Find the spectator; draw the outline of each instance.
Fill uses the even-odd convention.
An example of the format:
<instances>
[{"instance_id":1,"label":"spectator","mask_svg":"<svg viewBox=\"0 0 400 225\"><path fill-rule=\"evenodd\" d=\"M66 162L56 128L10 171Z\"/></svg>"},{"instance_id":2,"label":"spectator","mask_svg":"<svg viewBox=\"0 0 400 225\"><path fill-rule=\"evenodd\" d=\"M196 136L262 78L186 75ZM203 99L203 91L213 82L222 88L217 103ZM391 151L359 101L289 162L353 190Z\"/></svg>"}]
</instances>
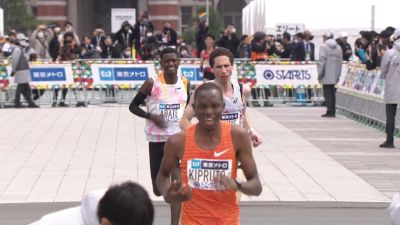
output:
<instances>
[{"instance_id":1,"label":"spectator","mask_svg":"<svg viewBox=\"0 0 400 225\"><path fill-rule=\"evenodd\" d=\"M400 30L396 30L393 35L393 48L385 52L380 65L381 69L381 77L385 80L384 101L386 105L386 141L379 146L385 148L394 148L393 136L395 128L395 123L396 111L397 107L400 102L400 90L399 86L400 82Z\"/></svg>"},{"instance_id":2,"label":"spectator","mask_svg":"<svg viewBox=\"0 0 400 225\"><path fill-rule=\"evenodd\" d=\"M132 59L132 51L131 47L127 46L126 46L121 53L121 58L128 59Z\"/></svg>"},{"instance_id":3,"label":"spectator","mask_svg":"<svg viewBox=\"0 0 400 225\"><path fill-rule=\"evenodd\" d=\"M134 37L133 32L133 28L131 24L127 21L124 21L121 26L120 30L116 33L116 39L121 47L123 49L128 46L131 47L133 43Z\"/></svg>"},{"instance_id":4,"label":"spectator","mask_svg":"<svg viewBox=\"0 0 400 225\"><path fill-rule=\"evenodd\" d=\"M38 25L31 35L30 42L32 47L35 51L36 52L39 59L51 59L50 50L49 52L50 47L50 43L54 37L54 33L51 28L50 28L45 25Z\"/></svg>"},{"instance_id":5,"label":"spectator","mask_svg":"<svg viewBox=\"0 0 400 225\"><path fill-rule=\"evenodd\" d=\"M277 56L276 55L277 50L275 44L275 36L270 34L269 35L268 34L266 38L267 50L268 58L273 57Z\"/></svg>"},{"instance_id":6,"label":"spectator","mask_svg":"<svg viewBox=\"0 0 400 225\"><path fill-rule=\"evenodd\" d=\"M353 54L351 46L347 41L348 35L346 32L341 32L339 38L336 39L337 42L341 48L343 53L343 61L350 61L350 58L352 55Z\"/></svg>"},{"instance_id":7,"label":"spectator","mask_svg":"<svg viewBox=\"0 0 400 225\"><path fill-rule=\"evenodd\" d=\"M66 209L48 214L44 216L39 220L29 225L113 225L152 225L154 218L154 208L152 202L144 188L135 183L129 181L121 184L112 186L107 190L101 190L88 192L83 198L80 206Z\"/></svg>"},{"instance_id":8,"label":"spectator","mask_svg":"<svg viewBox=\"0 0 400 225\"><path fill-rule=\"evenodd\" d=\"M63 43L63 38L65 33L72 33L74 41L78 46L82 43L80 43L80 39L79 37L75 31L73 25L70 21L67 21L65 24L65 28L63 34L59 37L61 38L60 43Z\"/></svg>"},{"instance_id":9,"label":"spectator","mask_svg":"<svg viewBox=\"0 0 400 225\"><path fill-rule=\"evenodd\" d=\"M50 42L49 45L49 53L51 58L53 62L56 61L59 56L59 50L61 45L60 43L59 36L61 33L61 29L59 25L58 24L54 24L49 27L51 28L53 33L53 37Z\"/></svg>"},{"instance_id":10,"label":"spectator","mask_svg":"<svg viewBox=\"0 0 400 225\"><path fill-rule=\"evenodd\" d=\"M362 31L360 32L361 36L361 42L365 51L366 55L366 59L365 63L367 70L372 70L379 66L377 63L378 63L378 52L374 43L374 36L372 32L368 31Z\"/></svg>"},{"instance_id":11,"label":"spectator","mask_svg":"<svg viewBox=\"0 0 400 225\"><path fill-rule=\"evenodd\" d=\"M201 52L206 48L206 44L205 42L206 36L208 32L208 26L206 23L206 21L203 21L201 20L198 26L198 31L197 31L195 36L196 36L197 55L197 58L201 58ZM214 40L215 42L215 38L214 36Z\"/></svg>"},{"instance_id":12,"label":"spectator","mask_svg":"<svg viewBox=\"0 0 400 225\"><path fill-rule=\"evenodd\" d=\"M315 61L315 46L313 42L312 43L313 37L313 36L310 31L304 31L304 35L303 33L304 39L305 56L305 60L308 61Z\"/></svg>"},{"instance_id":13,"label":"spectator","mask_svg":"<svg viewBox=\"0 0 400 225\"><path fill-rule=\"evenodd\" d=\"M152 33L154 30L154 28L151 22L151 21L148 20L148 16L147 12L141 12L137 21L134 26L134 33L133 31L135 41L135 45L136 51L139 51L141 46L140 44L145 42L145 41L147 37L147 33Z\"/></svg>"},{"instance_id":14,"label":"spectator","mask_svg":"<svg viewBox=\"0 0 400 225\"><path fill-rule=\"evenodd\" d=\"M105 32L102 26L101 25L97 25L93 33L93 36L91 40L91 44L95 47L97 53L99 54L101 53L101 49L104 48L105 43L104 45L105 37L106 37Z\"/></svg>"},{"instance_id":15,"label":"spectator","mask_svg":"<svg viewBox=\"0 0 400 225\"><path fill-rule=\"evenodd\" d=\"M63 41L60 46L59 59L61 61L67 61L74 60L78 58L80 53L79 44L76 42L75 37L73 32L65 32L62 39Z\"/></svg>"},{"instance_id":16,"label":"spectator","mask_svg":"<svg viewBox=\"0 0 400 225\"><path fill-rule=\"evenodd\" d=\"M95 56L99 56L98 54L96 55L96 50L94 46L91 42L91 40L88 36L84 36L82 40L82 43L80 47L80 58L83 59L89 59L98 58L100 58Z\"/></svg>"},{"instance_id":17,"label":"spectator","mask_svg":"<svg viewBox=\"0 0 400 225\"><path fill-rule=\"evenodd\" d=\"M291 41L291 35L289 33L285 32L284 32L282 36L283 51L281 52L280 53L280 58L287 59L291 59L292 57L293 49L294 47L292 42Z\"/></svg>"},{"instance_id":18,"label":"spectator","mask_svg":"<svg viewBox=\"0 0 400 225\"><path fill-rule=\"evenodd\" d=\"M184 43L181 43L181 46L179 48L179 57L182 58L193 58L193 54L192 56L190 49L189 51L189 47Z\"/></svg>"},{"instance_id":19,"label":"spectator","mask_svg":"<svg viewBox=\"0 0 400 225\"><path fill-rule=\"evenodd\" d=\"M106 36L105 41L105 45L103 49L102 48L101 56L103 59L106 58L110 59L111 58L120 58L121 56L118 50L113 43L112 37L110 36Z\"/></svg>"},{"instance_id":20,"label":"spectator","mask_svg":"<svg viewBox=\"0 0 400 225\"><path fill-rule=\"evenodd\" d=\"M240 39L237 36L236 32L236 28L232 25L228 25L225 29L223 33L223 35L219 40L217 44L219 47L223 47L226 48L232 52L235 58L239 58L238 47L240 43Z\"/></svg>"},{"instance_id":21,"label":"spectator","mask_svg":"<svg viewBox=\"0 0 400 225\"><path fill-rule=\"evenodd\" d=\"M238 53L240 58L250 58L251 50L251 41L252 37L247 35L243 35L241 38L241 41L238 47Z\"/></svg>"},{"instance_id":22,"label":"spectator","mask_svg":"<svg viewBox=\"0 0 400 225\"><path fill-rule=\"evenodd\" d=\"M169 22L165 22L162 32L158 36L158 41L166 45L167 46L176 46L177 44L177 33L172 27L171 23Z\"/></svg>"},{"instance_id":23,"label":"spectator","mask_svg":"<svg viewBox=\"0 0 400 225\"><path fill-rule=\"evenodd\" d=\"M323 39L324 43L320 48L318 68L318 78L319 82L323 85L323 92L327 108L327 113L321 116L324 117L335 117L336 110L335 103L335 93L336 91L335 86L338 82L342 69L342 51L340 47L334 39L333 41L333 33L328 32L323 35Z\"/></svg>"},{"instance_id":24,"label":"spectator","mask_svg":"<svg viewBox=\"0 0 400 225\"><path fill-rule=\"evenodd\" d=\"M299 32L294 36L294 40L293 51L291 58L292 61L305 61L306 57L305 47L303 39L303 33Z\"/></svg>"},{"instance_id":25,"label":"spectator","mask_svg":"<svg viewBox=\"0 0 400 225\"><path fill-rule=\"evenodd\" d=\"M214 80L215 78L211 67L209 63L209 58L211 54L215 49L215 37L211 34L206 34L204 39L205 47L206 45L205 49L203 49L200 55L201 55L200 71L203 72L203 76L205 80Z\"/></svg>"},{"instance_id":26,"label":"spectator","mask_svg":"<svg viewBox=\"0 0 400 225\"><path fill-rule=\"evenodd\" d=\"M259 31L254 34L253 39L251 42L251 52L250 57L252 61L263 61L267 60L268 56L267 51L267 43L266 38L267 36L264 32L260 31Z\"/></svg>"},{"instance_id":27,"label":"spectator","mask_svg":"<svg viewBox=\"0 0 400 225\"><path fill-rule=\"evenodd\" d=\"M381 39L380 41L382 45L387 46L388 49L391 49L392 47L393 42L390 39L390 38L393 34L395 30L393 27L388 27L380 33L380 39Z\"/></svg>"},{"instance_id":28,"label":"spectator","mask_svg":"<svg viewBox=\"0 0 400 225\"><path fill-rule=\"evenodd\" d=\"M39 106L35 104L32 98L31 93L31 89L29 85L31 78L29 72L29 64L27 59L25 56L23 49L30 44L26 41L27 39L24 34L18 34L16 38L10 38L10 42L12 46L12 51L11 55L12 59L11 64L12 69L11 76L15 76L14 81L17 85L15 96L15 108L24 108L20 101L20 95L22 94L28 103L28 107L33 108L38 108Z\"/></svg>"},{"instance_id":29,"label":"spectator","mask_svg":"<svg viewBox=\"0 0 400 225\"><path fill-rule=\"evenodd\" d=\"M360 62L365 64L367 60L366 52L364 48L363 44L361 40L361 38L357 38L359 39L356 39L354 46L355 44L355 54L358 58L360 61Z\"/></svg>"},{"instance_id":30,"label":"spectator","mask_svg":"<svg viewBox=\"0 0 400 225\"><path fill-rule=\"evenodd\" d=\"M14 44L9 40L16 40L16 34L10 32L8 36L5 36L5 41L2 46L1 50L2 56L2 58L8 58L10 55L11 57L12 49L14 46Z\"/></svg>"}]
</instances>

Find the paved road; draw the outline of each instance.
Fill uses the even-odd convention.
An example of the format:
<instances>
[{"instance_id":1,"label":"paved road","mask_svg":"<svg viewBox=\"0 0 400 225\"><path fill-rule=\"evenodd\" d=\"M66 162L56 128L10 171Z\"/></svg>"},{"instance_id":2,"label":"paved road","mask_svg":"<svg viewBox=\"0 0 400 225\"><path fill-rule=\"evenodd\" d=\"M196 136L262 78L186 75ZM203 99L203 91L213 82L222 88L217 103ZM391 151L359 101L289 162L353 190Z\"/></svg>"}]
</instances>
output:
<instances>
[{"instance_id":1,"label":"paved road","mask_svg":"<svg viewBox=\"0 0 400 225\"><path fill-rule=\"evenodd\" d=\"M325 109L321 107L272 107L268 108L256 108L262 113L281 125L289 129L309 142L320 150L371 185L390 198L395 193L400 191L400 153L399 148L400 144L397 138L395 140L396 149L383 149L378 147L385 139L384 132L364 125L348 119L339 115L337 118L321 118L320 115L324 113Z\"/></svg>"},{"instance_id":2,"label":"paved road","mask_svg":"<svg viewBox=\"0 0 400 225\"><path fill-rule=\"evenodd\" d=\"M324 207L294 206L241 206L241 225L383 225L390 224L386 210L382 207L375 207L372 205L369 207L345 208L341 207L337 208L334 204ZM19 203L15 204L0 204L0 225L22 225L27 224L39 218L46 213L68 207L76 206L79 203ZM156 217L154 225L169 225L169 210L167 206L158 204L156 206Z\"/></svg>"}]
</instances>

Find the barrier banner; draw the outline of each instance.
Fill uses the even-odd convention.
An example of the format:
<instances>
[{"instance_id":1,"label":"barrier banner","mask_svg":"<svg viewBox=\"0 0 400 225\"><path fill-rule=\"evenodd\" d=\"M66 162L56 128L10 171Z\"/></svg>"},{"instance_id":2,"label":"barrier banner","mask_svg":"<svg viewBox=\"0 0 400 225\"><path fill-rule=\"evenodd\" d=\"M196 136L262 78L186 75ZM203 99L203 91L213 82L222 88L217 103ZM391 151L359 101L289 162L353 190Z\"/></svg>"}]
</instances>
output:
<instances>
[{"instance_id":1,"label":"barrier banner","mask_svg":"<svg viewBox=\"0 0 400 225\"><path fill-rule=\"evenodd\" d=\"M178 75L184 76L189 80L191 84L198 84L203 82L203 74L204 73L200 72L200 68L198 64L180 64L178 71Z\"/></svg>"},{"instance_id":2,"label":"barrier banner","mask_svg":"<svg viewBox=\"0 0 400 225\"><path fill-rule=\"evenodd\" d=\"M314 85L318 84L318 73L316 64L300 65L282 65L260 64L256 64L255 67L257 84L266 85Z\"/></svg>"},{"instance_id":3,"label":"barrier banner","mask_svg":"<svg viewBox=\"0 0 400 225\"><path fill-rule=\"evenodd\" d=\"M31 64L30 67L31 84L36 85L66 85L74 83L73 78L72 64Z\"/></svg>"},{"instance_id":4,"label":"barrier banner","mask_svg":"<svg viewBox=\"0 0 400 225\"><path fill-rule=\"evenodd\" d=\"M8 87L9 83L9 76L8 76L10 69L11 71L9 64L8 66L8 62L3 62L5 61L1 62L0 63L0 89L3 89Z\"/></svg>"},{"instance_id":5,"label":"barrier banner","mask_svg":"<svg viewBox=\"0 0 400 225\"><path fill-rule=\"evenodd\" d=\"M339 88L352 92L367 95L378 97L383 97L384 87L384 80L380 76L380 70L372 70L368 71L363 65L349 65L345 75L343 79L341 79L338 85Z\"/></svg>"},{"instance_id":6,"label":"barrier banner","mask_svg":"<svg viewBox=\"0 0 400 225\"><path fill-rule=\"evenodd\" d=\"M149 64L91 64L91 69L93 77L93 84L107 84L114 85L123 84L130 85L128 84L134 85L141 84L150 77L156 77L155 67L153 63Z\"/></svg>"}]
</instances>

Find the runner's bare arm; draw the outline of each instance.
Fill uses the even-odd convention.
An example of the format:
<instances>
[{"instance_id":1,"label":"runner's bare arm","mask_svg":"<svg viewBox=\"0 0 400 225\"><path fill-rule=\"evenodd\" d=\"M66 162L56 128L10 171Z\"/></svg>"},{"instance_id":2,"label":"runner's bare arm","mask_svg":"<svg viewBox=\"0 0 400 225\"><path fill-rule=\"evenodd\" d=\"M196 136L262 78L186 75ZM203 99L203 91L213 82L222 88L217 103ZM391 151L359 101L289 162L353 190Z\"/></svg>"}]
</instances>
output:
<instances>
[{"instance_id":1,"label":"runner's bare arm","mask_svg":"<svg viewBox=\"0 0 400 225\"><path fill-rule=\"evenodd\" d=\"M184 111L184 113L181 119L179 124L181 129L184 130L190 126L191 125L192 125L190 121L192 120L195 115L194 108L193 110L194 95L191 95L190 98L190 100L186 107Z\"/></svg>"},{"instance_id":2,"label":"runner's bare arm","mask_svg":"<svg viewBox=\"0 0 400 225\"><path fill-rule=\"evenodd\" d=\"M245 84L243 84L243 90L242 97L244 105L244 115L243 126L248 132L248 134L252 142L254 148L262 144L262 139L261 137L251 125L248 115L247 110L247 101L251 93L251 88L249 85Z\"/></svg>"},{"instance_id":3,"label":"runner's bare arm","mask_svg":"<svg viewBox=\"0 0 400 225\"><path fill-rule=\"evenodd\" d=\"M156 183L158 191L163 195L165 201L169 204L179 202L190 200L191 196L191 190L189 186L184 186L179 182L175 180L171 182L170 177L172 172L176 167L178 161L182 156L184 150L184 146L185 136L183 132L180 132L168 138L164 148L164 155L162 160L160 166L159 172L156 179Z\"/></svg>"},{"instance_id":4,"label":"runner's bare arm","mask_svg":"<svg viewBox=\"0 0 400 225\"><path fill-rule=\"evenodd\" d=\"M237 153L238 159L241 163L241 167L243 171L247 181L246 182L242 182L239 191L247 195L259 195L262 191L262 187L258 175L256 164L254 158L252 154L251 142L247 133L246 130L239 126L234 125L232 128L232 136L233 144L235 148Z\"/></svg>"},{"instance_id":5,"label":"runner's bare arm","mask_svg":"<svg viewBox=\"0 0 400 225\"><path fill-rule=\"evenodd\" d=\"M151 93L153 86L154 82L152 78L149 78L149 79L145 81L132 101L129 107L130 112L140 117L145 118L151 120L158 126L162 128L164 128L166 125L163 118L159 115L152 114L148 113L141 108L140 107L140 106L144 101Z\"/></svg>"}]
</instances>

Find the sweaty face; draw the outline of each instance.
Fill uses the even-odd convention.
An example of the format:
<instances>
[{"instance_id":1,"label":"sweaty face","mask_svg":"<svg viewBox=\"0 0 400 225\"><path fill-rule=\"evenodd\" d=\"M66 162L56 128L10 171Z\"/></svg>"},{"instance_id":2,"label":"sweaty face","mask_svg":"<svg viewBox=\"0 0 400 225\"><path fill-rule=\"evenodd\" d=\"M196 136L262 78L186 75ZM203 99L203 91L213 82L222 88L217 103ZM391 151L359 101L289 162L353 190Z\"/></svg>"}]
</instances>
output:
<instances>
[{"instance_id":1,"label":"sweaty face","mask_svg":"<svg viewBox=\"0 0 400 225\"><path fill-rule=\"evenodd\" d=\"M229 81L230 80L233 68L228 56L219 56L215 58L214 59L214 64L212 69L216 80L222 83L225 83Z\"/></svg>"},{"instance_id":2,"label":"sweaty face","mask_svg":"<svg viewBox=\"0 0 400 225\"><path fill-rule=\"evenodd\" d=\"M180 63L177 54L173 53L166 53L168 54L164 54L162 59L161 64L165 74L171 75L175 75L176 74Z\"/></svg>"},{"instance_id":3,"label":"sweaty face","mask_svg":"<svg viewBox=\"0 0 400 225\"><path fill-rule=\"evenodd\" d=\"M224 107L224 103L220 92L216 90L203 90L196 93L195 100L193 105L196 116L199 122L199 126L207 130L211 130L215 128L218 124L220 120Z\"/></svg>"}]
</instances>

